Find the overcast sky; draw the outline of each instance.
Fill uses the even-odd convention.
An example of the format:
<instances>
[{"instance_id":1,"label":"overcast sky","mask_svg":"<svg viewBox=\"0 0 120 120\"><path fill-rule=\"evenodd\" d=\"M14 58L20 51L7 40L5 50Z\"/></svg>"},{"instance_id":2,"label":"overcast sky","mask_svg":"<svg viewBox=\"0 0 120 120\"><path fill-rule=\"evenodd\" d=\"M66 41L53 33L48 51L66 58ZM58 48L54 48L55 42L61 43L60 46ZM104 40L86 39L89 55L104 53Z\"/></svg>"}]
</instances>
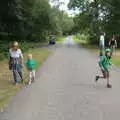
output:
<instances>
[{"instance_id":1,"label":"overcast sky","mask_svg":"<svg viewBox=\"0 0 120 120\"><path fill-rule=\"evenodd\" d=\"M60 7L67 11L68 9L67 4L68 6L69 0L61 0L59 1L65 3Z\"/></svg>"},{"instance_id":2,"label":"overcast sky","mask_svg":"<svg viewBox=\"0 0 120 120\"><path fill-rule=\"evenodd\" d=\"M68 14L74 16L72 15L79 12L77 11L69 10L68 8L68 4L70 0L58 0L62 3L63 3L60 7L60 9L66 11Z\"/></svg>"}]
</instances>

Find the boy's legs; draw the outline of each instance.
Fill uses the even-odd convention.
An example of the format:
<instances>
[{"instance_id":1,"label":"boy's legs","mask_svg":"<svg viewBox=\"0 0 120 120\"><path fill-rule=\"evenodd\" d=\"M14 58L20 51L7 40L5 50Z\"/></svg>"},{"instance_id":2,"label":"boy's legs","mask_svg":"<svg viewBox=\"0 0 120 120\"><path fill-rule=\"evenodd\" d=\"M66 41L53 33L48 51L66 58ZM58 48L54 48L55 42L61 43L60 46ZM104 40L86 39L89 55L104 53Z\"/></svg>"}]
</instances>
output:
<instances>
[{"instance_id":1,"label":"boy's legs","mask_svg":"<svg viewBox=\"0 0 120 120\"><path fill-rule=\"evenodd\" d=\"M32 73L33 72L29 71L29 84L28 82L29 86L32 82Z\"/></svg>"},{"instance_id":2,"label":"boy's legs","mask_svg":"<svg viewBox=\"0 0 120 120\"><path fill-rule=\"evenodd\" d=\"M35 80L35 71L36 70L32 71L32 82L36 81Z\"/></svg>"},{"instance_id":3,"label":"boy's legs","mask_svg":"<svg viewBox=\"0 0 120 120\"><path fill-rule=\"evenodd\" d=\"M106 72L102 70L101 71L103 75L104 76L96 76L96 82L100 79L105 79L106 77Z\"/></svg>"},{"instance_id":4,"label":"boy's legs","mask_svg":"<svg viewBox=\"0 0 120 120\"><path fill-rule=\"evenodd\" d=\"M33 81L34 83L35 77L35 71L29 71L29 86Z\"/></svg>"},{"instance_id":5,"label":"boy's legs","mask_svg":"<svg viewBox=\"0 0 120 120\"><path fill-rule=\"evenodd\" d=\"M103 75L104 76L96 76L96 80L97 82L100 78L103 79L107 79L107 87L109 88L113 87L110 85L109 76L109 71L105 71L101 70Z\"/></svg>"},{"instance_id":6,"label":"boy's legs","mask_svg":"<svg viewBox=\"0 0 120 120\"><path fill-rule=\"evenodd\" d=\"M107 81L107 87L110 88L112 87L110 83L109 76L109 71L106 72L107 78L106 77Z\"/></svg>"}]
</instances>

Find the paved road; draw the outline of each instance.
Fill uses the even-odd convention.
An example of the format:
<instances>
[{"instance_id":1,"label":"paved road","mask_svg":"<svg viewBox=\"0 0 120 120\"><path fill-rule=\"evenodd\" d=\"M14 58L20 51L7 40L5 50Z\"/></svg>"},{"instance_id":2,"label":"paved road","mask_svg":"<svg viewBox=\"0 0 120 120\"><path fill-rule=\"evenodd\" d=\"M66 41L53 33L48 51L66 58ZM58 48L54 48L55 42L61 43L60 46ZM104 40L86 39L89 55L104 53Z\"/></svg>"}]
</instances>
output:
<instances>
[{"instance_id":1,"label":"paved road","mask_svg":"<svg viewBox=\"0 0 120 120\"><path fill-rule=\"evenodd\" d=\"M120 120L120 82L118 78L119 72L112 71L112 75L111 79L112 79L113 89L107 89L105 85L107 81L101 81L96 84L94 81L95 74L99 72L98 66L97 65L98 57L90 53L86 50L82 48L75 44L71 37L68 37L61 47L56 48L55 52L45 63L38 73L36 81L33 85L23 89L11 100L8 107L5 112L0 115L0 120Z\"/></svg>"}]
</instances>

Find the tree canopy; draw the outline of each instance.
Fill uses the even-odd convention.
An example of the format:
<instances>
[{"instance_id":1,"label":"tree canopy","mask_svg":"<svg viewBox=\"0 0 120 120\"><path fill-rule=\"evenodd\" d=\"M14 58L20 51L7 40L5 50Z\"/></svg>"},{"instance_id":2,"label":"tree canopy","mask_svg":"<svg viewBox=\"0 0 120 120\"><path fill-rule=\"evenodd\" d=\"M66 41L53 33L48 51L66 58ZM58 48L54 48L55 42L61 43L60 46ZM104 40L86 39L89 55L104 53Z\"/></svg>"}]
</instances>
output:
<instances>
[{"instance_id":1,"label":"tree canopy","mask_svg":"<svg viewBox=\"0 0 120 120\"><path fill-rule=\"evenodd\" d=\"M44 40L47 35L52 34L64 34L70 32L74 24L72 18L69 17L64 11L60 11L59 8L55 6L51 7L50 2L49 0L5 0L1 0L0 3L0 36L2 36L4 32L4 34L8 34L9 37L13 36L18 39L23 40L32 38L32 36L37 36L41 39Z\"/></svg>"},{"instance_id":2,"label":"tree canopy","mask_svg":"<svg viewBox=\"0 0 120 120\"><path fill-rule=\"evenodd\" d=\"M79 13L80 12L77 16L75 16L74 20L76 25L76 29L79 31L83 31L86 32L91 35L92 34L96 39L100 33L103 32L107 33L108 36L112 36L114 33L117 37L118 36L120 35L120 11L120 1L118 0L70 0L69 7L71 9L79 9Z\"/></svg>"}]
</instances>

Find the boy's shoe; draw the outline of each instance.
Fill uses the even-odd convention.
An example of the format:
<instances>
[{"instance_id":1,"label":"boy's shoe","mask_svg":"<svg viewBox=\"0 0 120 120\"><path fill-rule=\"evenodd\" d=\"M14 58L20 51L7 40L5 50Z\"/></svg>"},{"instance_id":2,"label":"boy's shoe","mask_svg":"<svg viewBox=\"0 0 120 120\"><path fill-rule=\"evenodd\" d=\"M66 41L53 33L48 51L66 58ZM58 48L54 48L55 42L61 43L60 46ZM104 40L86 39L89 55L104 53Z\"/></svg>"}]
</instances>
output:
<instances>
[{"instance_id":1,"label":"boy's shoe","mask_svg":"<svg viewBox=\"0 0 120 120\"><path fill-rule=\"evenodd\" d=\"M99 80L99 76L96 76L95 81L97 82Z\"/></svg>"},{"instance_id":2,"label":"boy's shoe","mask_svg":"<svg viewBox=\"0 0 120 120\"><path fill-rule=\"evenodd\" d=\"M108 84L107 83L107 88L112 88L112 85Z\"/></svg>"}]
</instances>

